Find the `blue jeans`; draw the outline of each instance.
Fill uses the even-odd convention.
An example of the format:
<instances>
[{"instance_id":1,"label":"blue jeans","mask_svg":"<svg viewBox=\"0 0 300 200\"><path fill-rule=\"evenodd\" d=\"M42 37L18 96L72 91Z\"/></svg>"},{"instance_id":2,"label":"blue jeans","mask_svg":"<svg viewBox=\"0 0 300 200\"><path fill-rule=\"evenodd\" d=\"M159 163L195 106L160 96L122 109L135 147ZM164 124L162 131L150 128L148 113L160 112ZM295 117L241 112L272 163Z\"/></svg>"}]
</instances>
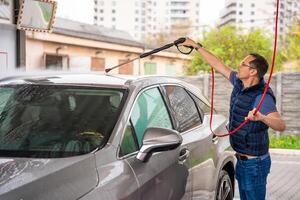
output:
<instances>
[{"instance_id":1,"label":"blue jeans","mask_svg":"<svg viewBox=\"0 0 300 200\"><path fill-rule=\"evenodd\" d=\"M266 192L267 177L270 171L271 163L271 159L269 154L268 156L263 158L264 159L258 158L254 158L246 160L243 160L237 159L236 168L236 178L238 182L239 187L240 199L243 200L265 200Z\"/></svg>"}]
</instances>

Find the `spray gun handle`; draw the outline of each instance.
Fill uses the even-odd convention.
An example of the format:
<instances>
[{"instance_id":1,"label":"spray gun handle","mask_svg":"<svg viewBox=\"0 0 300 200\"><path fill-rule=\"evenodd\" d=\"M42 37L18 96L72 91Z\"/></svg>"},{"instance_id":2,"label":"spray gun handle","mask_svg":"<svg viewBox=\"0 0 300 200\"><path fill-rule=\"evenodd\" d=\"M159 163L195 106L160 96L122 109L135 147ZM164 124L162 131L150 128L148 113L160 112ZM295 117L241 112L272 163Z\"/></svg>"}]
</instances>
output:
<instances>
[{"instance_id":1,"label":"spray gun handle","mask_svg":"<svg viewBox=\"0 0 300 200\"><path fill-rule=\"evenodd\" d=\"M186 38L182 37L174 41L174 45L176 45L177 47L177 45L185 42L186 40Z\"/></svg>"}]
</instances>

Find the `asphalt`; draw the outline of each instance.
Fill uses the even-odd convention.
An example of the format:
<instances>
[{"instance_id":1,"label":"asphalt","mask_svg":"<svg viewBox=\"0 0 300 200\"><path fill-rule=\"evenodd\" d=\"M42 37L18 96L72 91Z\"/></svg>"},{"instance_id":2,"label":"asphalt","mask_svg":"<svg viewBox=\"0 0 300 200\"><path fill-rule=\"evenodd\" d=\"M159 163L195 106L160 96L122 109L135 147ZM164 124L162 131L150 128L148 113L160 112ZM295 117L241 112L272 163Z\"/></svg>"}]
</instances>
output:
<instances>
[{"instance_id":1,"label":"asphalt","mask_svg":"<svg viewBox=\"0 0 300 200\"><path fill-rule=\"evenodd\" d=\"M270 150L272 163L271 167L271 171L268 177L267 189L266 200L300 200L300 150L271 149ZM236 191L234 200L240 200L239 196L237 183L236 181L236 186L235 191Z\"/></svg>"}]
</instances>

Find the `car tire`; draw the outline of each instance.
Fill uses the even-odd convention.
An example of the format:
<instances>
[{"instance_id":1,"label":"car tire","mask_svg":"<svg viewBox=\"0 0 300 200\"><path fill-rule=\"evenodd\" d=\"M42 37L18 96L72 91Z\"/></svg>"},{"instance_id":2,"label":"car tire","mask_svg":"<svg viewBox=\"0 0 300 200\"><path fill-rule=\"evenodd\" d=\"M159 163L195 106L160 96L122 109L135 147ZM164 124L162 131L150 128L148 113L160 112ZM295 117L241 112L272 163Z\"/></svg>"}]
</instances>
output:
<instances>
[{"instance_id":1,"label":"car tire","mask_svg":"<svg viewBox=\"0 0 300 200\"><path fill-rule=\"evenodd\" d=\"M222 170L220 173L217 185L216 195L215 199L218 200L233 200L233 188L231 180L228 174L225 170Z\"/></svg>"}]
</instances>

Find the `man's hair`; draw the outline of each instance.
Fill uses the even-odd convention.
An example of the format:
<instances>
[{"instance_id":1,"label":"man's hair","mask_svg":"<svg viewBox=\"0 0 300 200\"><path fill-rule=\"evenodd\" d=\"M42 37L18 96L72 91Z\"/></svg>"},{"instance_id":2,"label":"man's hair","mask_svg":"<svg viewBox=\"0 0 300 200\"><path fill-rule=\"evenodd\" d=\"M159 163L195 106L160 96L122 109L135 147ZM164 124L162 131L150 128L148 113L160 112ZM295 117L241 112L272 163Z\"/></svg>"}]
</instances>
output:
<instances>
[{"instance_id":1,"label":"man's hair","mask_svg":"<svg viewBox=\"0 0 300 200\"><path fill-rule=\"evenodd\" d=\"M250 53L252 54L248 54L254 57L255 59L248 63L252 66L256 69L257 69L258 74L259 78L261 78L267 73L269 65L266 59L262 56L256 53Z\"/></svg>"}]
</instances>

